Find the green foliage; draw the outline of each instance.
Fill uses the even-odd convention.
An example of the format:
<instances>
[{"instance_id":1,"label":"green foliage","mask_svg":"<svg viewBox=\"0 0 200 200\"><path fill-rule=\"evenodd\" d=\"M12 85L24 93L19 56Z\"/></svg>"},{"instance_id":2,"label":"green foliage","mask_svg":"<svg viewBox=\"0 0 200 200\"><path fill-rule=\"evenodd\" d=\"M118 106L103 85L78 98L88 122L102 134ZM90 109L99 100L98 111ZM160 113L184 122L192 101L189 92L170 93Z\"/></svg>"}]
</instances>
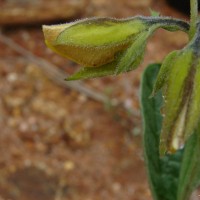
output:
<instances>
[{"instance_id":1,"label":"green foliage","mask_svg":"<svg viewBox=\"0 0 200 200\"><path fill-rule=\"evenodd\" d=\"M142 82L141 87L141 100L143 119L144 134L143 138L145 159L148 172L149 180L154 198L156 200L176 200L176 195L179 170L180 170L180 162L182 154L182 151L178 151L175 155L166 155L160 159L159 150L159 141L162 121L162 117L160 113L160 109L162 105L162 96L160 91L154 98L149 99L150 94L151 94L154 83L160 68L160 65L150 65L143 74Z\"/></svg>"},{"instance_id":2,"label":"green foliage","mask_svg":"<svg viewBox=\"0 0 200 200\"><path fill-rule=\"evenodd\" d=\"M200 184L200 141L199 126L197 130L197 131L191 136L186 145L183 159L182 163L181 168L179 179L178 195L177 199L180 200L188 200L190 197L195 188L197 188Z\"/></svg>"},{"instance_id":3,"label":"green foliage","mask_svg":"<svg viewBox=\"0 0 200 200\"><path fill-rule=\"evenodd\" d=\"M149 181L153 195L155 200L188 200L193 190L197 187L200 182L200 140L198 130L191 136L186 145L183 149L177 151L173 154L166 154L162 157L160 157L159 152L159 141L162 121L162 117L160 113L160 109L163 103L162 100L162 95L160 91L154 98L149 99L149 95L151 94L154 83L160 69L160 65L150 65L143 74L142 82L141 87L141 101L143 118L144 136L143 134L144 154L148 173Z\"/></svg>"}]
</instances>

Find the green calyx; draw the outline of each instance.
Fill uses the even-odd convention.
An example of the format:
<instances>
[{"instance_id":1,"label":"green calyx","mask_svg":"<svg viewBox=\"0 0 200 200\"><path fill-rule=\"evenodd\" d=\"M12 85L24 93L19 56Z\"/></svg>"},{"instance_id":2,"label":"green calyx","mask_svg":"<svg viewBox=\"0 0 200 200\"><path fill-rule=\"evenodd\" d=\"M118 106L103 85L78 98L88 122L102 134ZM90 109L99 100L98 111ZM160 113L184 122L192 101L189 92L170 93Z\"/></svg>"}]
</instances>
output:
<instances>
[{"instance_id":1,"label":"green calyx","mask_svg":"<svg viewBox=\"0 0 200 200\"><path fill-rule=\"evenodd\" d=\"M161 88L163 94L164 102L163 109L162 107L163 119L162 128L160 142L160 151L161 155L167 153L172 153L183 147L186 141L189 137L195 130L199 121L200 117L200 106L198 102L200 102L200 95L198 91L197 93L200 83L200 68L199 49L200 43L198 31L194 37L191 41L183 50L171 52L164 60L155 83L152 95L153 97ZM200 33L200 25L197 25L198 29Z\"/></svg>"},{"instance_id":2,"label":"green calyx","mask_svg":"<svg viewBox=\"0 0 200 200\"><path fill-rule=\"evenodd\" d=\"M159 73L155 83L154 86L151 96L152 97L165 85L167 81L169 76L169 72L173 64L174 60L177 56L178 55L178 51L174 51L168 54L168 55L163 62L159 71Z\"/></svg>"},{"instance_id":3,"label":"green calyx","mask_svg":"<svg viewBox=\"0 0 200 200\"><path fill-rule=\"evenodd\" d=\"M178 149L184 144L185 136L185 127L184 129L185 124L187 109L188 99L185 98L188 89L187 88L188 81L190 77L190 71L192 63L193 57L193 52L190 50L186 51L180 51L174 59L170 69L167 69L168 71L167 79L165 83L166 84L163 93L165 102L163 106L163 122L161 134L160 145L160 150L161 154L168 152L174 152ZM169 60L165 60L164 64L170 61L169 56L168 58ZM168 68L167 64L164 68Z\"/></svg>"}]
</instances>

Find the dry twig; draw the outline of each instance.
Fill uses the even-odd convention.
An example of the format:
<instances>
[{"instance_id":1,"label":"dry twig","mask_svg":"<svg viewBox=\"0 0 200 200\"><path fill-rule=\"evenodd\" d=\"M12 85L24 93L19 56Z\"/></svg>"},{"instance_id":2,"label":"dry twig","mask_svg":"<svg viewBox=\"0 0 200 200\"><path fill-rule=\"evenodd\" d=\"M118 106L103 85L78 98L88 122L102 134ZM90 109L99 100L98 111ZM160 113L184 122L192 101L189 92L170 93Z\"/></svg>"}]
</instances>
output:
<instances>
[{"instance_id":1,"label":"dry twig","mask_svg":"<svg viewBox=\"0 0 200 200\"><path fill-rule=\"evenodd\" d=\"M27 59L41 67L50 79L63 87L66 87L74 90L84 94L88 97L99 102L104 103L109 103L109 105L114 106L119 106L124 109L127 110L123 103L116 101L116 99L110 99L105 95L96 91L93 90L84 85L83 82L79 81L73 82L67 82L64 80L68 75L67 73L62 70L61 70L51 63L46 60L42 58L32 54L32 53L21 46L15 42L13 40L2 34L1 30L0 32L0 42L8 46L15 51L23 56ZM134 115L134 116L138 116L140 115L138 111L129 109L128 112Z\"/></svg>"},{"instance_id":2,"label":"dry twig","mask_svg":"<svg viewBox=\"0 0 200 200\"><path fill-rule=\"evenodd\" d=\"M86 87L81 81L71 82L67 82L63 80L68 76L64 71L57 68L56 66L42 58L34 55L29 51L25 49L9 38L1 33L0 36L0 42L4 43L5 44L18 53L22 55L29 60L34 63L41 67L51 80L64 87L70 88L74 90L84 94L89 97L100 102L104 102L108 101L108 98L106 96L95 91Z\"/></svg>"}]
</instances>

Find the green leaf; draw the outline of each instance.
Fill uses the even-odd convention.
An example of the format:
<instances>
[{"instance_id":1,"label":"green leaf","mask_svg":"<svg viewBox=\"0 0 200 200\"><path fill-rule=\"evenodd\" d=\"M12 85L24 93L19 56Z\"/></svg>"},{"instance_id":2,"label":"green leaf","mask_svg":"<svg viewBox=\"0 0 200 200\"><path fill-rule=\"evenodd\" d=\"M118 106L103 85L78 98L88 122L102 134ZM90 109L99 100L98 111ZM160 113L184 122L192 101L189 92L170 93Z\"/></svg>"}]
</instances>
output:
<instances>
[{"instance_id":1,"label":"green leaf","mask_svg":"<svg viewBox=\"0 0 200 200\"><path fill-rule=\"evenodd\" d=\"M153 196L155 200L159 200L159 196L157 190L157 184L159 181L159 176L161 173L161 169L159 155L158 147L159 143L159 134L160 134L162 118L160 114L160 110L159 109L162 103L162 96L159 94L156 98L149 99L149 95L151 94L153 86L153 80L155 80L159 70L160 65L150 65L144 72L143 74L141 86L141 104L142 108L143 126L143 133L144 131L143 139L145 164L146 164L149 182L152 193Z\"/></svg>"},{"instance_id":2,"label":"green leaf","mask_svg":"<svg viewBox=\"0 0 200 200\"><path fill-rule=\"evenodd\" d=\"M178 196L177 200L188 200L190 197L193 191L196 187L200 185L200 129L198 126L198 129L190 138L187 143L185 147L184 156L182 163L181 171L180 174L178 192Z\"/></svg>"},{"instance_id":3,"label":"green leaf","mask_svg":"<svg viewBox=\"0 0 200 200\"><path fill-rule=\"evenodd\" d=\"M149 99L154 83L160 69L160 65L150 65L143 74L142 82L141 87L141 100L143 120L144 129L143 140L144 150L144 154L150 186L153 196L155 200L189 200L190 196L193 191L200 183L200 127L196 130L194 134L190 137L183 149L177 151L173 154L166 154L162 157L159 156L159 144L162 120L162 117L160 113L160 108L162 105L162 96L160 91L154 98Z\"/></svg>"},{"instance_id":4,"label":"green leaf","mask_svg":"<svg viewBox=\"0 0 200 200\"><path fill-rule=\"evenodd\" d=\"M161 128L162 121L162 117L160 113L160 108L162 105L162 96L160 92L153 98L150 99L149 97L152 92L154 82L158 74L161 65L150 65L145 71L143 75L141 89L141 99L143 120L144 132L143 138L144 150L145 161L146 163L149 181L153 196L155 200L176 200L177 194L178 183L178 179L180 168L180 163L182 155L182 150L178 151L172 155L166 155L160 158L159 153L159 144Z\"/></svg>"}]
</instances>

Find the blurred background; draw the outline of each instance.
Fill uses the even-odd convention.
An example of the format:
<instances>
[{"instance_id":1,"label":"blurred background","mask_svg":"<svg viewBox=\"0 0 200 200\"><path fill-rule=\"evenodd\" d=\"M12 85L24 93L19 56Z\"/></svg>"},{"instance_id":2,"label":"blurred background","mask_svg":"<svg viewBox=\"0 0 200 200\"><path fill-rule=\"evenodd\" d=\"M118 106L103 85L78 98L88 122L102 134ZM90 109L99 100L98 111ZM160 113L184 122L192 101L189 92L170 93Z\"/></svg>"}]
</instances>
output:
<instances>
[{"instance_id":1,"label":"blurred background","mask_svg":"<svg viewBox=\"0 0 200 200\"><path fill-rule=\"evenodd\" d=\"M160 30L149 40L146 51L145 59L141 66L133 72L115 77L108 77L90 80L66 83L63 78L79 69L76 64L57 55L45 46L41 28L41 24L51 24L67 22L82 18L94 16L123 18L135 15L150 15L149 7L165 15L187 19L188 17L168 5L165 0L53 0L0 0L0 200L104 200L152 200L148 187L141 146L141 136L142 130L139 103L139 86L142 72L147 65L154 62L160 63L167 53L172 50L182 48L187 41L186 35L180 32L172 33Z\"/></svg>"}]
</instances>

